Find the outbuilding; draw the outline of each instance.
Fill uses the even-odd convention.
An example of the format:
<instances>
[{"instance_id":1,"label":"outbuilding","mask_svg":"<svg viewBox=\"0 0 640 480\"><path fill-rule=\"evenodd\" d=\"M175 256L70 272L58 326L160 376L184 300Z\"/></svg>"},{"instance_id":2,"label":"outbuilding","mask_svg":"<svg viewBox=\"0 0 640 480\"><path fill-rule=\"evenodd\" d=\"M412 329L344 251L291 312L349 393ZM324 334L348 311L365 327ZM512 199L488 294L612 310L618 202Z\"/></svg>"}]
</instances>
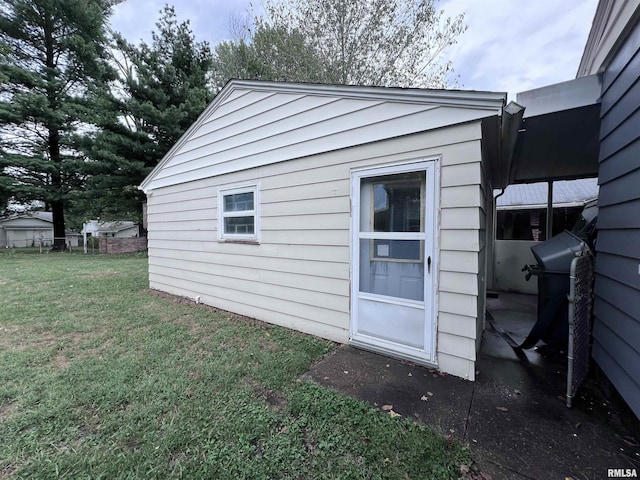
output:
<instances>
[{"instance_id":1,"label":"outbuilding","mask_svg":"<svg viewBox=\"0 0 640 480\"><path fill-rule=\"evenodd\" d=\"M48 247L52 246L54 238L53 229L53 219L52 212L38 211L27 211L29 212L18 213L4 218L0 218L0 247L7 248L36 247ZM65 240L68 247L78 247L78 242L79 234L66 229Z\"/></svg>"},{"instance_id":2,"label":"outbuilding","mask_svg":"<svg viewBox=\"0 0 640 480\"><path fill-rule=\"evenodd\" d=\"M509 161L514 146L507 143L519 109L507 105L504 93L281 83L233 80L220 93L141 185L148 198L147 209L150 287L264 321L431 366L467 379L474 380L476 355L484 325L488 247L491 241L492 181Z\"/></svg>"}]
</instances>

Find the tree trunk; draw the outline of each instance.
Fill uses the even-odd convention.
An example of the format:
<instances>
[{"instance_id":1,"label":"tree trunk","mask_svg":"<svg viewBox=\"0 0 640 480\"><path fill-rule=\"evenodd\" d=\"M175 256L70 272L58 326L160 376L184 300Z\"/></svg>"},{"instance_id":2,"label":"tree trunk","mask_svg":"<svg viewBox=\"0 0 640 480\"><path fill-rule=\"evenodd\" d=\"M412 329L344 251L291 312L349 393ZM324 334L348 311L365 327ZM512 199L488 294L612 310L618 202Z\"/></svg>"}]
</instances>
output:
<instances>
[{"instance_id":1,"label":"tree trunk","mask_svg":"<svg viewBox=\"0 0 640 480\"><path fill-rule=\"evenodd\" d=\"M54 241L52 251L67 251L65 232L64 211L63 201L54 201L51 205L52 209L54 237Z\"/></svg>"},{"instance_id":2,"label":"tree trunk","mask_svg":"<svg viewBox=\"0 0 640 480\"><path fill-rule=\"evenodd\" d=\"M61 175L62 163L60 144L60 128L57 122L51 117L47 123L49 160L53 165L51 177L50 190L51 206L54 234L54 239L52 251L67 251L66 243L63 194L64 188ZM48 16L45 23L45 37L47 80L47 96L49 111L54 112L59 106L57 97L59 93L56 86L55 68L56 70L53 34L53 20Z\"/></svg>"},{"instance_id":3,"label":"tree trunk","mask_svg":"<svg viewBox=\"0 0 640 480\"><path fill-rule=\"evenodd\" d=\"M57 130L50 130L49 135L49 149L51 160L55 166L56 172L51 175L51 182L50 187L53 199L51 202L51 206L54 234L54 239L52 251L67 251L66 242L64 212L64 203L62 199L63 188L61 175L59 171L61 166L59 134Z\"/></svg>"}]
</instances>

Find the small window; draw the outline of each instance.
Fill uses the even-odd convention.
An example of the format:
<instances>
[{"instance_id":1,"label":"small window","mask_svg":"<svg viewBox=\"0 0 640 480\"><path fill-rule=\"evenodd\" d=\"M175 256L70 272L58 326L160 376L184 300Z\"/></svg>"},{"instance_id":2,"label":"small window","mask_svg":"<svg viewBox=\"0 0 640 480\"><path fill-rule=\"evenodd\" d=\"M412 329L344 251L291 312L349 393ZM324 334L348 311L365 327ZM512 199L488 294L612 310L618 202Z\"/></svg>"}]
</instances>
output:
<instances>
[{"instance_id":1,"label":"small window","mask_svg":"<svg viewBox=\"0 0 640 480\"><path fill-rule=\"evenodd\" d=\"M258 209L258 189L256 185L227 188L221 188L218 193L219 221L219 239L224 240L253 241L258 241L259 226Z\"/></svg>"}]
</instances>

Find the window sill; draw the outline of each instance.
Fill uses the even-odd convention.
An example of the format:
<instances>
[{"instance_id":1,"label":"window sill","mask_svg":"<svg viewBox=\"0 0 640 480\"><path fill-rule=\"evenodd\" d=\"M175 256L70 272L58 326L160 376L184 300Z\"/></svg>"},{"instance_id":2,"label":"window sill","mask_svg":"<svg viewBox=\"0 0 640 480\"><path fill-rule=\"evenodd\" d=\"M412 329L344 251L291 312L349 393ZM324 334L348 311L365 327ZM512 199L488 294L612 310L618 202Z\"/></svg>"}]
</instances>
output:
<instances>
[{"instance_id":1,"label":"window sill","mask_svg":"<svg viewBox=\"0 0 640 480\"><path fill-rule=\"evenodd\" d=\"M256 245L260 245L260 241L253 239L246 239L248 240L240 239L236 239L225 238L217 240L220 243L230 243L239 244Z\"/></svg>"}]
</instances>

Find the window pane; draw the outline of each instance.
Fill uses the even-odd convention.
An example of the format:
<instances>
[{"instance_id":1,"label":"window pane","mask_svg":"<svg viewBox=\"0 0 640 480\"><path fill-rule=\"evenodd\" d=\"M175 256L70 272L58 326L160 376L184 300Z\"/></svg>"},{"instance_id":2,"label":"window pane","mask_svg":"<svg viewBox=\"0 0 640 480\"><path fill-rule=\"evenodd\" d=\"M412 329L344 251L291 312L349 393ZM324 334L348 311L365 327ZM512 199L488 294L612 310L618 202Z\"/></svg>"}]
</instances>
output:
<instances>
[{"instance_id":1,"label":"window pane","mask_svg":"<svg viewBox=\"0 0 640 480\"><path fill-rule=\"evenodd\" d=\"M245 217L228 217L224 219L224 233L232 235L253 235L255 232L255 228L254 224L255 220L253 216L247 216Z\"/></svg>"},{"instance_id":2,"label":"window pane","mask_svg":"<svg viewBox=\"0 0 640 480\"><path fill-rule=\"evenodd\" d=\"M224 195L224 212L243 211L254 210L254 192L244 192L243 193L233 194Z\"/></svg>"},{"instance_id":3,"label":"window pane","mask_svg":"<svg viewBox=\"0 0 640 480\"><path fill-rule=\"evenodd\" d=\"M423 196L425 181L425 171L363 179L361 186L361 231L388 232L424 232L424 200Z\"/></svg>"},{"instance_id":4,"label":"window pane","mask_svg":"<svg viewBox=\"0 0 640 480\"><path fill-rule=\"evenodd\" d=\"M425 245L422 240L400 241L374 241L367 239L360 239L360 291L374 294L423 301L424 297L424 265L422 261L408 261L407 258L415 257L420 258Z\"/></svg>"},{"instance_id":5,"label":"window pane","mask_svg":"<svg viewBox=\"0 0 640 480\"><path fill-rule=\"evenodd\" d=\"M372 240L374 248L373 252L373 256L383 259L397 259L418 261L418 262L422 260L421 251L421 243L413 240Z\"/></svg>"}]
</instances>

